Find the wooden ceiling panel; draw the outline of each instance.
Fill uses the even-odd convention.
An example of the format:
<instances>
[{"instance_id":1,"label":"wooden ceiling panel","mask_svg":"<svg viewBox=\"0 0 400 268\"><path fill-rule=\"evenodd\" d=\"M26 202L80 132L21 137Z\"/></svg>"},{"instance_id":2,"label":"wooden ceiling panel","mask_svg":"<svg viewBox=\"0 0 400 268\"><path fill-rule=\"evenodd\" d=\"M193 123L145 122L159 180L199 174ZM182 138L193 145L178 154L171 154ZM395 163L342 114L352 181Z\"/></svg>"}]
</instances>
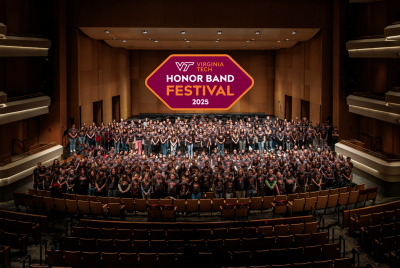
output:
<instances>
[{"instance_id":1,"label":"wooden ceiling panel","mask_svg":"<svg viewBox=\"0 0 400 268\"><path fill-rule=\"evenodd\" d=\"M111 27L81 27L80 29L87 35L93 39L106 41L110 46L131 49L156 49L160 46L164 49L213 49L216 47L226 49L243 49L244 46L247 49L271 49L288 48L293 46L299 41L306 41L313 37L320 29L314 28L259 28L261 29L253 28L153 28L149 27L145 28ZM185 35L180 32L185 30ZM222 30L222 34L217 33ZM256 35L256 31L261 32ZM296 34L291 33L296 30ZM142 31L148 31L144 34ZM108 29L109 33L105 32ZM291 41L284 41L287 39Z\"/></svg>"}]
</instances>

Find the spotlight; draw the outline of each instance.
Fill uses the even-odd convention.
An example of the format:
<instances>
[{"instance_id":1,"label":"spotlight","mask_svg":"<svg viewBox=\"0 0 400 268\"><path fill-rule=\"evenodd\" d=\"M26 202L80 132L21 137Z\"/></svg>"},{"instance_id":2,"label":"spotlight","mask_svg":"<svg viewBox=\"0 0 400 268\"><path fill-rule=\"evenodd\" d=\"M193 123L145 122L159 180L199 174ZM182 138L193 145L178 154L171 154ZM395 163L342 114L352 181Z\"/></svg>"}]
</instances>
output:
<instances>
[{"instance_id":1,"label":"spotlight","mask_svg":"<svg viewBox=\"0 0 400 268\"><path fill-rule=\"evenodd\" d=\"M147 31L145 30L143 30L142 33L147 34Z\"/></svg>"},{"instance_id":2,"label":"spotlight","mask_svg":"<svg viewBox=\"0 0 400 268\"><path fill-rule=\"evenodd\" d=\"M150 37L148 40L152 40Z\"/></svg>"},{"instance_id":3,"label":"spotlight","mask_svg":"<svg viewBox=\"0 0 400 268\"><path fill-rule=\"evenodd\" d=\"M245 48L246 48L246 46L242 47Z\"/></svg>"},{"instance_id":4,"label":"spotlight","mask_svg":"<svg viewBox=\"0 0 400 268\"><path fill-rule=\"evenodd\" d=\"M186 40L186 42L189 42L189 40Z\"/></svg>"},{"instance_id":5,"label":"spotlight","mask_svg":"<svg viewBox=\"0 0 400 268\"><path fill-rule=\"evenodd\" d=\"M250 41L245 41L248 42Z\"/></svg>"},{"instance_id":6,"label":"spotlight","mask_svg":"<svg viewBox=\"0 0 400 268\"><path fill-rule=\"evenodd\" d=\"M187 41L187 39L182 39L185 41Z\"/></svg>"},{"instance_id":7,"label":"spotlight","mask_svg":"<svg viewBox=\"0 0 400 268\"><path fill-rule=\"evenodd\" d=\"M114 37L115 38L111 38L114 40L118 39Z\"/></svg>"},{"instance_id":8,"label":"spotlight","mask_svg":"<svg viewBox=\"0 0 400 268\"><path fill-rule=\"evenodd\" d=\"M273 49L276 47L274 46L270 47Z\"/></svg>"},{"instance_id":9,"label":"spotlight","mask_svg":"<svg viewBox=\"0 0 400 268\"><path fill-rule=\"evenodd\" d=\"M220 39L215 39L218 41L220 41Z\"/></svg>"},{"instance_id":10,"label":"spotlight","mask_svg":"<svg viewBox=\"0 0 400 268\"><path fill-rule=\"evenodd\" d=\"M158 40L153 41L156 42L158 42Z\"/></svg>"},{"instance_id":11,"label":"spotlight","mask_svg":"<svg viewBox=\"0 0 400 268\"><path fill-rule=\"evenodd\" d=\"M123 40L121 41L126 42L128 40Z\"/></svg>"},{"instance_id":12,"label":"spotlight","mask_svg":"<svg viewBox=\"0 0 400 268\"><path fill-rule=\"evenodd\" d=\"M255 31L255 34L260 34L260 31Z\"/></svg>"},{"instance_id":13,"label":"spotlight","mask_svg":"<svg viewBox=\"0 0 400 268\"><path fill-rule=\"evenodd\" d=\"M106 33L110 33L110 31L108 30L103 31Z\"/></svg>"},{"instance_id":14,"label":"spotlight","mask_svg":"<svg viewBox=\"0 0 400 268\"><path fill-rule=\"evenodd\" d=\"M215 42L219 42L218 38Z\"/></svg>"},{"instance_id":15,"label":"spotlight","mask_svg":"<svg viewBox=\"0 0 400 268\"><path fill-rule=\"evenodd\" d=\"M181 31L181 34L186 34L186 31Z\"/></svg>"},{"instance_id":16,"label":"spotlight","mask_svg":"<svg viewBox=\"0 0 400 268\"><path fill-rule=\"evenodd\" d=\"M282 41L278 41L276 42L280 42Z\"/></svg>"},{"instance_id":17,"label":"spotlight","mask_svg":"<svg viewBox=\"0 0 400 268\"><path fill-rule=\"evenodd\" d=\"M287 41L289 41L289 39L284 40Z\"/></svg>"},{"instance_id":18,"label":"spotlight","mask_svg":"<svg viewBox=\"0 0 400 268\"><path fill-rule=\"evenodd\" d=\"M217 34L222 34L222 31L217 31Z\"/></svg>"},{"instance_id":19,"label":"spotlight","mask_svg":"<svg viewBox=\"0 0 400 268\"><path fill-rule=\"evenodd\" d=\"M292 34L296 34L298 32L296 31L292 31Z\"/></svg>"},{"instance_id":20,"label":"spotlight","mask_svg":"<svg viewBox=\"0 0 400 268\"><path fill-rule=\"evenodd\" d=\"M251 39L251 41L255 41L255 39Z\"/></svg>"}]
</instances>

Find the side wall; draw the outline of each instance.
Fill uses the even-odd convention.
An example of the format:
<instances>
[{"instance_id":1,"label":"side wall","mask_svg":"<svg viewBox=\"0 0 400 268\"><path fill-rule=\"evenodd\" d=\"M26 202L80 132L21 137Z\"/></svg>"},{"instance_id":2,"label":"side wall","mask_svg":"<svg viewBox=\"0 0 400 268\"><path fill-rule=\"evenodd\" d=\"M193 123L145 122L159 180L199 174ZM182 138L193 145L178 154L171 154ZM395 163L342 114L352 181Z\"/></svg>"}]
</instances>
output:
<instances>
[{"instance_id":1,"label":"side wall","mask_svg":"<svg viewBox=\"0 0 400 268\"><path fill-rule=\"evenodd\" d=\"M291 116L287 116L287 119L301 118L301 100L310 101L309 117L313 124L322 120L324 123L328 116L332 116L332 108L331 57L330 53L331 32L328 30L321 30L311 39L304 42L299 42L291 48L276 50L275 67L275 104L274 115L282 119L285 117L285 95L292 97L292 112Z\"/></svg>"},{"instance_id":2,"label":"side wall","mask_svg":"<svg viewBox=\"0 0 400 268\"><path fill-rule=\"evenodd\" d=\"M272 115L274 111L274 73L275 51L213 51L206 51L192 50L190 54L228 54L244 69L252 76L255 82L253 88L236 103L230 110L224 111L206 111L209 112L227 113L248 112L264 112L269 115ZM174 113L157 98L145 85L145 80L170 54L187 54L187 51L160 50L133 50L130 52L131 74L132 108L131 115L136 115L140 113ZM197 111L185 110L178 113L192 112L201 113L203 111Z\"/></svg>"}]
</instances>

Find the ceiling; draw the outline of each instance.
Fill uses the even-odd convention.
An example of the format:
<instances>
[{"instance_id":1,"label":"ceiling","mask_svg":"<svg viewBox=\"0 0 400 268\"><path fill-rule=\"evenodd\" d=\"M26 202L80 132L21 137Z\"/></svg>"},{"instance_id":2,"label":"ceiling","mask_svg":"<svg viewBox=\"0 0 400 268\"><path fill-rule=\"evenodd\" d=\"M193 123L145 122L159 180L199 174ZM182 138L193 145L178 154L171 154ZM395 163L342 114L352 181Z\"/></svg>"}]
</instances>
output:
<instances>
[{"instance_id":1,"label":"ceiling","mask_svg":"<svg viewBox=\"0 0 400 268\"><path fill-rule=\"evenodd\" d=\"M288 48L293 46L299 41L306 41L313 37L319 30L319 28L135 28L113 27L80 27L81 30L90 37L97 40L103 40L113 47L119 47L127 49L149 49L188 50L192 49L199 50L264 50L276 50L282 48ZM147 30L147 34L142 32ZM185 34L180 33L185 30ZM218 31L223 32L218 35ZM260 34L255 34L257 30Z\"/></svg>"}]
</instances>

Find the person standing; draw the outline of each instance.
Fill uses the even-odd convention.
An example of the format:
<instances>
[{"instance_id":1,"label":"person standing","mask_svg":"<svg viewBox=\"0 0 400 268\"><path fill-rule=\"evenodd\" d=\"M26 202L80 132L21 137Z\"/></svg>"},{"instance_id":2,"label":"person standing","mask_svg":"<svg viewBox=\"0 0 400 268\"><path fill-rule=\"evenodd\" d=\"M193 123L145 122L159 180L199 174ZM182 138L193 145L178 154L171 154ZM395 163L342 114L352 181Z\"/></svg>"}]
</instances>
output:
<instances>
[{"instance_id":1,"label":"person standing","mask_svg":"<svg viewBox=\"0 0 400 268\"><path fill-rule=\"evenodd\" d=\"M80 150L82 149L84 144L85 144L86 140L86 132L84 128L85 127L81 127L79 133L78 133L79 149Z\"/></svg>"},{"instance_id":2,"label":"person standing","mask_svg":"<svg viewBox=\"0 0 400 268\"><path fill-rule=\"evenodd\" d=\"M146 131L146 135L145 133L143 137L144 141L143 140L144 144L144 151L147 157L150 157L151 150L152 134L151 136L150 131Z\"/></svg>"},{"instance_id":3,"label":"person standing","mask_svg":"<svg viewBox=\"0 0 400 268\"><path fill-rule=\"evenodd\" d=\"M117 174L116 173L116 169L114 168L112 168L111 173L108 178L108 197L118 197L118 187L119 179Z\"/></svg>"},{"instance_id":4,"label":"person standing","mask_svg":"<svg viewBox=\"0 0 400 268\"><path fill-rule=\"evenodd\" d=\"M73 124L71 128L68 131L68 135L70 147L70 152L76 152L76 142L78 135L78 131L75 127L75 124Z\"/></svg>"},{"instance_id":5,"label":"person standing","mask_svg":"<svg viewBox=\"0 0 400 268\"><path fill-rule=\"evenodd\" d=\"M193 133L194 132L190 131L188 136L185 139L185 146L187 146L188 151L189 159L192 159L193 155Z\"/></svg>"}]
</instances>

